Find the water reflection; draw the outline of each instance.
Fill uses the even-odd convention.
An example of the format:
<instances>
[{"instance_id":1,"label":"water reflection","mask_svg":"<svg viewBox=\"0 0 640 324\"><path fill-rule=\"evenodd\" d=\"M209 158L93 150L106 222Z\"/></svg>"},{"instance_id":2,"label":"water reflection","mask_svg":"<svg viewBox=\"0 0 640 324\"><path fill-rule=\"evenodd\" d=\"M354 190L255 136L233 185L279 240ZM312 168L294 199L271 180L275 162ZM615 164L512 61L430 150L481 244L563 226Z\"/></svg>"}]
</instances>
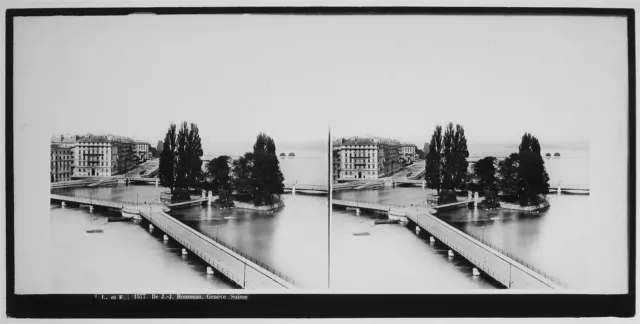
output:
<instances>
[{"instance_id":1,"label":"water reflection","mask_svg":"<svg viewBox=\"0 0 640 324\"><path fill-rule=\"evenodd\" d=\"M423 231L417 236L413 227L394 224L374 225L375 220L387 216L364 211L358 217L355 212L334 207L332 221L331 288L343 291L373 291L390 293L413 292L433 292L439 290L490 289L499 287L496 283L492 282L486 277L474 278L471 264L459 257L448 258L448 247L436 242L430 242L428 234ZM352 234L367 231L368 236L356 236Z\"/></svg>"},{"instance_id":2,"label":"water reflection","mask_svg":"<svg viewBox=\"0 0 640 324\"><path fill-rule=\"evenodd\" d=\"M172 215L187 225L211 237L215 237L243 253L248 255L294 279L302 288L319 289L327 289L328 265L328 214L326 204L327 196L298 195L284 195L285 207L270 213L238 209L226 210L205 206L173 211Z\"/></svg>"}]
</instances>

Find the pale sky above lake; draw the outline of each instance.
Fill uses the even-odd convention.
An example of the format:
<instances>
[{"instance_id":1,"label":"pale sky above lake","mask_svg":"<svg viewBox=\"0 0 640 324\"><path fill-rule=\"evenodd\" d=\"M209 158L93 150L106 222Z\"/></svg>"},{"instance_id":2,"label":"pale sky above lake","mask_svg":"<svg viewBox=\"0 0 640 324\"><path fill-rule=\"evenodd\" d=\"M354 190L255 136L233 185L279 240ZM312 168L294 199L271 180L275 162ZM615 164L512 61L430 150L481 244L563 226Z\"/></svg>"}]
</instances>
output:
<instances>
[{"instance_id":1,"label":"pale sky above lake","mask_svg":"<svg viewBox=\"0 0 640 324\"><path fill-rule=\"evenodd\" d=\"M206 151L224 152L250 149L258 132L266 132L286 147L323 147L330 123L333 135L373 135L391 137L421 145L430 138L435 123L462 123L469 143L517 142L525 131L533 133L542 143L588 141L594 128L595 113L627 106L626 22L623 18L555 16L303 16L221 15L168 16L135 15L122 17L39 17L17 18L15 26L15 109L27 108L50 121L48 133L103 132L131 136L154 144L163 139L169 123L185 120L198 123Z\"/></svg>"}]
</instances>

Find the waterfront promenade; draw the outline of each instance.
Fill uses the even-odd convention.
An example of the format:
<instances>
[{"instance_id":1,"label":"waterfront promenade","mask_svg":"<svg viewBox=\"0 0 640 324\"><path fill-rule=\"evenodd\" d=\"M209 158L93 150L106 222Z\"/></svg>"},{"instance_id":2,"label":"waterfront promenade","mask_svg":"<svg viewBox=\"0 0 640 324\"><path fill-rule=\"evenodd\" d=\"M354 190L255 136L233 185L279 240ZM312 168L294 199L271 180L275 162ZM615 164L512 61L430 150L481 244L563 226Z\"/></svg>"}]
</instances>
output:
<instances>
[{"instance_id":1,"label":"waterfront promenade","mask_svg":"<svg viewBox=\"0 0 640 324\"><path fill-rule=\"evenodd\" d=\"M408 219L413 225L417 234L424 230L450 248L452 253L461 255L481 271L508 288L531 289L562 289L561 284L547 275L535 271L529 267L480 241L464 233L429 213L429 208L420 206L410 207L376 203L341 200L333 200L332 205L337 206L388 212L392 209L403 208Z\"/></svg>"},{"instance_id":2,"label":"waterfront promenade","mask_svg":"<svg viewBox=\"0 0 640 324\"><path fill-rule=\"evenodd\" d=\"M145 206L138 206L134 203L119 201L100 200L78 197L51 194L51 199L63 202L71 202L90 206L90 209L97 206L121 210L123 208L139 210L142 217L150 223L150 230L158 229L167 235L167 239L171 238L182 245L186 251L199 257L211 267L242 288L279 289L294 289L293 279L286 280L280 277L273 271L269 271L265 265L260 265L258 260L253 260L228 246L214 240L189 227L166 213L172 206L159 203L150 204Z\"/></svg>"}]
</instances>

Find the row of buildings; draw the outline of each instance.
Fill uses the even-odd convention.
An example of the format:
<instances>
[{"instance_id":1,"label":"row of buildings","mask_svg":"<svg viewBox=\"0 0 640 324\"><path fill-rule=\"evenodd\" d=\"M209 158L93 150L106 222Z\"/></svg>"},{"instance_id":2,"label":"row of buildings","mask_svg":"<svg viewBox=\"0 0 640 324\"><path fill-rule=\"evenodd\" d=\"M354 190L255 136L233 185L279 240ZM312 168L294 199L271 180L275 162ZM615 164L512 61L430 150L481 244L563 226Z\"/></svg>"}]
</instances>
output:
<instances>
[{"instance_id":1,"label":"row of buildings","mask_svg":"<svg viewBox=\"0 0 640 324\"><path fill-rule=\"evenodd\" d=\"M344 180L367 179L376 179L392 175L406 165L414 162L418 159L417 146L412 144L400 142L396 140L390 139L370 137L353 137L351 138L341 138L333 141L333 181Z\"/></svg>"},{"instance_id":2,"label":"row of buildings","mask_svg":"<svg viewBox=\"0 0 640 324\"><path fill-rule=\"evenodd\" d=\"M136 164L152 157L150 143L137 141L127 137L112 135L97 135L87 134L85 135L66 135L54 136L51 140L51 182L67 181L74 177L99 176L110 176L125 172L135 167Z\"/></svg>"}]
</instances>

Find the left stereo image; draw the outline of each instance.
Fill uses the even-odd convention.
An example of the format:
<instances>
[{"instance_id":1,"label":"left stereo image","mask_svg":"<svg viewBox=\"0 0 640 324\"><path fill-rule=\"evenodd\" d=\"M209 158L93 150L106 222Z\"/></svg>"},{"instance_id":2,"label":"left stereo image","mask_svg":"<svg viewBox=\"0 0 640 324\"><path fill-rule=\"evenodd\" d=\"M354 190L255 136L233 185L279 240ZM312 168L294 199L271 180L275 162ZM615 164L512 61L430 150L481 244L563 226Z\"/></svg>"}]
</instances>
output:
<instances>
[{"instance_id":1,"label":"left stereo image","mask_svg":"<svg viewBox=\"0 0 640 324\"><path fill-rule=\"evenodd\" d=\"M293 68L282 73L282 65L288 62L288 48L265 42L278 25L257 17L249 22L239 16L221 17L27 17L15 20L15 119L29 121L15 130L31 133L29 147L39 149L27 152L38 165L16 163L16 183L23 176L30 178L30 195L23 195L16 188L15 237L16 293L35 294L182 293L212 293L243 289L276 293L288 291L319 291L328 289L329 232L328 125L316 112L303 111L294 95L302 71Z\"/></svg>"}]
</instances>

